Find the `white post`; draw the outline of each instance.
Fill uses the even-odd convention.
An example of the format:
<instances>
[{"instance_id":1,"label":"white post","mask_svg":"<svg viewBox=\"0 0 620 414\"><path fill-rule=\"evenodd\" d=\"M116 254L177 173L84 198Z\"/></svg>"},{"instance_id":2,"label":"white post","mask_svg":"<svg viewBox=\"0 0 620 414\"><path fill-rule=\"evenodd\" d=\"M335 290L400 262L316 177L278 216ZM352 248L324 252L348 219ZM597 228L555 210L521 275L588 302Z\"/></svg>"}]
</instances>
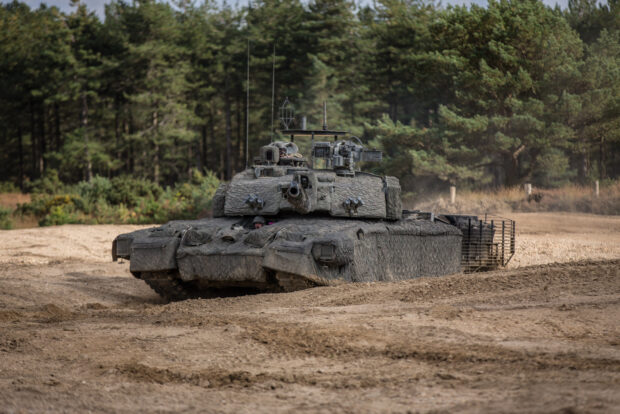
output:
<instances>
[{"instance_id":1,"label":"white post","mask_svg":"<svg viewBox=\"0 0 620 414\"><path fill-rule=\"evenodd\" d=\"M454 205L456 202L456 188L455 186L451 186L450 189L450 204Z\"/></svg>"},{"instance_id":2,"label":"white post","mask_svg":"<svg viewBox=\"0 0 620 414\"><path fill-rule=\"evenodd\" d=\"M524 185L526 196L530 197L529 196L531 195L532 191L532 187L531 183L527 183Z\"/></svg>"},{"instance_id":3,"label":"white post","mask_svg":"<svg viewBox=\"0 0 620 414\"><path fill-rule=\"evenodd\" d=\"M599 182L597 179L595 182L595 197L598 198L599 196Z\"/></svg>"}]
</instances>

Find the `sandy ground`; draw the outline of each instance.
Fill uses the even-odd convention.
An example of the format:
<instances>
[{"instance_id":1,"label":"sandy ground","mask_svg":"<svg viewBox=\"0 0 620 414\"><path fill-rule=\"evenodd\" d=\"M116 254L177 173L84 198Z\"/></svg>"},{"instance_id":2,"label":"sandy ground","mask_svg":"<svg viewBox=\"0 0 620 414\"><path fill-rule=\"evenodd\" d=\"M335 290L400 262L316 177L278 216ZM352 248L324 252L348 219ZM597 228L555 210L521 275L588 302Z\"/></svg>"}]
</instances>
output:
<instances>
[{"instance_id":1,"label":"sandy ground","mask_svg":"<svg viewBox=\"0 0 620 414\"><path fill-rule=\"evenodd\" d=\"M127 263L110 263L110 242L117 233L134 230L135 226L68 226L0 232L0 412L364 412L620 412L620 218L572 214L512 214L518 225L517 254L506 271L421 279L397 283L343 285L283 294L268 294L164 304L144 283L129 276Z\"/></svg>"}]
</instances>

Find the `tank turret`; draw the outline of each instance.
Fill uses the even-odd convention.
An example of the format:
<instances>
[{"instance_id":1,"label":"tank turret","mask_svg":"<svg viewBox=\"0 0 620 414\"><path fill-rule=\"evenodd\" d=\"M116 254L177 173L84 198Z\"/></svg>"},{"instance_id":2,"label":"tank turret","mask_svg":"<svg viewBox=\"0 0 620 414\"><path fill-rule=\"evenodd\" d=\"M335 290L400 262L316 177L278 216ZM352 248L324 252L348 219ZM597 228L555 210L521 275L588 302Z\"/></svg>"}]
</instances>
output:
<instances>
[{"instance_id":1,"label":"tank turret","mask_svg":"<svg viewBox=\"0 0 620 414\"><path fill-rule=\"evenodd\" d=\"M234 176L230 183L223 184L216 195L214 217L228 217L260 215L271 216L290 213L323 215L335 217L349 217L396 220L402 217L400 198L400 186L397 178L377 175L360 171L357 167L357 162L381 162L381 151L365 148L360 141L344 140L314 142L314 137L333 135L337 137L343 133L337 131L290 130L282 132L291 136L291 142L276 141L261 147L259 157L255 158L252 167ZM300 154L294 139L300 136L311 136L313 140L309 160ZM318 162L323 163L323 168L312 168Z\"/></svg>"}]
</instances>

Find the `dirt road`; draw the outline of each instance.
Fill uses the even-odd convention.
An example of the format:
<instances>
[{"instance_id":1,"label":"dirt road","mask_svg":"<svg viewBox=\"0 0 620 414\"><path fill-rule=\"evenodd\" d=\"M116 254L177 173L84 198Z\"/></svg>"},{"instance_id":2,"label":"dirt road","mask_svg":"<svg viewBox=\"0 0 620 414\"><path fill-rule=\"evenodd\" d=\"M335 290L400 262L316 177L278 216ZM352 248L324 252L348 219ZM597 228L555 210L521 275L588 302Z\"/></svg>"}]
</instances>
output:
<instances>
[{"instance_id":1,"label":"dirt road","mask_svg":"<svg viewBox=\"0 0 620 414\"><path fill-rule=\"evenodd\" d=\"M128 274L128 265L109 262L109 244L115 234L134 229L128 226L69 226L0 232L0 412L181 412L482 412L620 412L620 218L574 215L517 214L519 253L506 271L421 279L397 283L361 284L319 288L287 294L269 294L164 304L146 285Z\"/></svg>"}]
</instances>

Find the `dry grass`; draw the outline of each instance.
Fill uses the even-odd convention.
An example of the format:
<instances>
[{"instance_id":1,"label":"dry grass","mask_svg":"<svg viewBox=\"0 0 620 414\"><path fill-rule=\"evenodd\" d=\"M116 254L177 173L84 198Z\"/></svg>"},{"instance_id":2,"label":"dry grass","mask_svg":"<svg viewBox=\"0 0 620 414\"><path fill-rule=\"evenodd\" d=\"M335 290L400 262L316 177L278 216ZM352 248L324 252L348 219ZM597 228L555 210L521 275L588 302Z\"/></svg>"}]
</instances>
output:
<instances>
[{"instance_id":1,"label":"dry grass","mask_svg":"<svg viewBox=\"0 0 620 414\"><path fill-rule=\"evenodd\" d=\"M2 207L10 209L11 213L9 217L11 222L11 228L23 228L38 227L38 220L33 216L14 214L14 211L19 203L20 204L28 203L32 200L30 194L14 193L0 193L0 210Z\"/></svg>"},{"instance_id":2,"label":"dry grass","mask_svg":"<svg viewBox=\"0 0 620 414\"><path fill-rule=\"evenodd\" d=\"M620 215L620 180L600 188L600 194L598 198L594 194L593 188L574 185L567 186L556 189L544 189L532 188L532 194L528 199L523 188L519 187L506 188L492 191L469 191L457 192L456 204L451 205L448 193L424 199L404 199L406 208L428 211L437 211L454 213L485 212L499 213L506 212L577 212L607 215Z\"/></svg>"},{"instance_id":3,"label":"dry grass","mask_svg":"<svg viewBox=\"0 0 620 414\"><path fill-rule=\"evenodd\" d=\"M6 207L14 210L17 206L17 204L21 204L30 202L31 200L30 194L14 193L0 193L0 206Z\"/></svg>"}]
</instances>

